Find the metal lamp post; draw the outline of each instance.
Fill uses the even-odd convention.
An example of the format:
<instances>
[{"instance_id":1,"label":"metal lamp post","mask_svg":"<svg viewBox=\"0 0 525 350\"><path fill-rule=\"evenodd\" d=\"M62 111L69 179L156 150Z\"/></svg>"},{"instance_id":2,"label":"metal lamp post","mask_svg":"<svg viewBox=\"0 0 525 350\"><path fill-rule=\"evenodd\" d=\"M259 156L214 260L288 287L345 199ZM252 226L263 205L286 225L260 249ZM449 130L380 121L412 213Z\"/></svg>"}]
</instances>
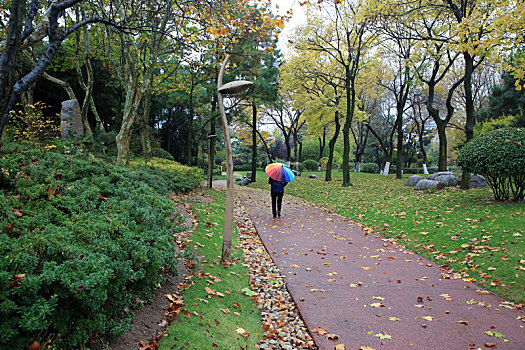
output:
<instances>
[{"instance_id":1,"label":"metal lamp post","mask_svg":"<svg viewBox=\"0 0 525 350\"><path fill-rule=\"evenodd\" d=\"M233 162L231 144L227 119L223 102L223 98L222 94L233 94L241 92L253 85L253 82L245 81L234 81L223 85L222 80L225 68L230 55L226 55L221 67L217 84L218 102L221 115L222 125L225 140L226 162L227 179L226 198L225 218L223 234L222 261L227 262L231 261L233 230L234 187L233 170Z\"/></svg>"}]
</instances>

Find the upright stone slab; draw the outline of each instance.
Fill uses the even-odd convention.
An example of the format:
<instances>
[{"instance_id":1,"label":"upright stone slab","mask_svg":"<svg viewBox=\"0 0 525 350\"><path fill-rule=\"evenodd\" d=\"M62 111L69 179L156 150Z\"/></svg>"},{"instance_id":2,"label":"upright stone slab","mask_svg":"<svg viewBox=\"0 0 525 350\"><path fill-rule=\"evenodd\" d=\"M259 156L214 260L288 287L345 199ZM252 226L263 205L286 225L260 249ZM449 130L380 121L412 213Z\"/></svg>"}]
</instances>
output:
<instances>
[{"instance_id":1,"label":"upright stone slab","mask_svg":"<svg viewBox=\"0 0 525 350\"><path fill-rule=\"evenodd\" d=\"M75 98L71 100L67 100L62 102L61 116L61 138L73 138L78 139L82 137L84 133L80 107L78 102Z\"/></svg>"}]
</instances>

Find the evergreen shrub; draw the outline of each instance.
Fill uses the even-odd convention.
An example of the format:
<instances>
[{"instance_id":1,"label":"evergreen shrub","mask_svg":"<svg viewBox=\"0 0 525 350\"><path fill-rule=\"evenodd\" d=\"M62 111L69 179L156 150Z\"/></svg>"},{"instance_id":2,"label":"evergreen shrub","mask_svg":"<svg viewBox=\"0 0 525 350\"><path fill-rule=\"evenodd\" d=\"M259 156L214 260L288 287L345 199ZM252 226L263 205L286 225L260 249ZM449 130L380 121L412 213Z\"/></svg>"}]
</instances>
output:
<instances>
[{"instance_id":1,"label":"evergreen shrub","mask_svg":"<svg viewBox=\"0 0 525 350\"><path fill-rule=\"evenodd\" d=\"M53 348L70 349L84 346L87 341L103 333L121 334L129 324L132 316L129 309L137 297L148 298L162 278L162 272L168 270L175 272L176 259L171 233L182 228L173 226L173 206L165 193L190 188L197 180L188 179L196 174L190 169L179 175L159 168L121 167L87 155L77 149L69 154L55 152L58 148L42 148L28 147L21 142L2 145L0 154L0 349L26 349L35 339L41 344L51 342Z\"/></svg>"},{"instance_id":2,"label":"evergreen shrub","mask_svg":"<svg viewBox=\"0 0 525 350\"><path fill-rule=\"evenodd\" d=\"M376 174L379 173L379 166L375 163L362 163L361 166L361 172L368 173L372 173Z\"/></svg>"},{"instance_id":3,"label":"evergreen shrub","mask_svg":"<svg viewBox=\"0 0 525 350\"><path fill-rule=\"evenodd\" d=\"M154 148L153 150L152 148L151 156L165 159L174 161L174 158L172 154L165 150L161 148Z\"/></svg>"},{"instance_id":4,"label":"evergreen shrub","mask_svg":"<svg viewBox=\"0 0 525 350\"><path fill-rule=\"evenodd\" d=\"M305 169L308 171L317 171L320 163L312 159L306 159L302 164L301 169Z\"/></svg>"},{"instance_id":5,"label":"evergreen shrub","mask_svg":"<svg viewBox=\"0 0 525 350\"><path fill-rule=\"evenodd\" d=\"M470 172L483 175L486 179L494 194L496 200L500 201L509 199L512 195L514 201L520 201L524 199L525 195L525 128L503 128L488 132L476 137L466 144L460 151L457 158L458 164Z\"/></svg>"}]
</instances>

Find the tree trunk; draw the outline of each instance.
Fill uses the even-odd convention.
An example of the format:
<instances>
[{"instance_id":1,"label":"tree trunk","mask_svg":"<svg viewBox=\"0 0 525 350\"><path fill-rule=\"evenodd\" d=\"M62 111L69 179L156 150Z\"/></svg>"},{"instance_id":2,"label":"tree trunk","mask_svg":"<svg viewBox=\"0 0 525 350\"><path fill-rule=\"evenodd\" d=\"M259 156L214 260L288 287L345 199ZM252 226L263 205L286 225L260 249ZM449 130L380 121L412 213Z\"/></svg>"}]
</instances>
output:
<instances>
[{"instance_id":1,"label":"tree trunk","mask_svg":"<svg viewBox=\"0 0 525 350\"><path fill-rule=\"evenodd\" d=\"M319 142L319 155L318 159L319 161L321 160L323 156L324 150L326 143L326 128L327 127L323 128L323 136L318 138Z\"/></svg>"},{"instance_id":2,"label":"tree trunk","mask_svg":"<svg viewBox=\"0 0 525 350\"><path fill-rule=\"evenodd\" d=\"M250 181L252 182L256 182L257 160L257 108L255 100L253 100L252 103L252 163L251 176Z\"/></svg>"},{"instance_id":3,"label":"tree trunk","mask_svg":"<svg viewBox=\"0 0 525 350\"><path fill-rule=\"evenodd\" d=\"M140 131L143 156L146 162L150 160L152 151L150 134L149 125L149 117L151 109L151 104L152 94L150 89L148 89L143 100L143 104L141 120L141 126Z\"/></svg>"},{"instance_id":4,"label":"tree trunk","mask_svg":"<svg viewBox=\"0 0 525 350\"><path fill-rule=\"evenodd\" d=\"M6 36L6 40L3 53L0 57L0 101L1 107L0 112L2 117L0 125L0 131L1 133L7 123L10 97L12 93L12 88L19 59L20 51L21 37L25 7L26 1L18 0L12 0L10 9L9 10L9 19Z\"/></svg>"},{"instance_id":5,"label":"tree trunk","mask_svg":"<svg viewBox=\"0 0 525 350\"><path fill-rule=\"evenodd\" d=\"M122 165L127 165L129 162L129 157L130 151L129 146L132 132L132 128L140 103L142 94L136 85L136 81L130 84L133 85L127 87L126 99L121 127L119 132L116 137L117 149L117 164Z\"/></svg>"},{"instance_id":6,"label":"tree trunk","mask_svg":"<svg viewBox=\"0 0 525 350\"><path fill-rule=\"evenodd\" d=\"M466 122L465 126L466 142L468 142L474 138L475 112L473 99L472 86L472 77L474 66L473 57L467 52L463 52L464 59L465 63L465 73L464 86L466 102ZM463 168L462 175L461 189L468 190L470 187L470 172Z\"/></svg>"},{"instance_id":7,"label":"tree trunk","mask_svg":"<svg viewBox=\"0 0 525 350\"><path fill-rule=\"evenodd\" d=\"M398 114L396 122L397 132L397 146L396 175L396 179L402 179L403 156L402 147L403 149L403 111L398 109Z\"/></svg>"},{"instance_id":8,"label":"tree trunk","mask_svg":"<svg viewBox=\"0 0 525 350\"><path fill-rule=\"evenodd\" d=\"M333 158L334 150L337 139L340 132L340 129L339 112L337 111L336 110L334 119L335 123L335 130L333 135L329 142L329 154L326 169L325 177L325 181L332 181L331 171L332 171Z\"/></svg>"},{"instance_id":9,"label":"tree trunk","mask_svg":"<svg viewBox=\"0 0 525 350\"><path fill-rule=\"evenodd\" d=\"M438 135L439 141L439 152L438 171L446 171L447 169L447 139L445 125L444 123L439 123L441 124L437 124Z\"/></svg>"},{"instance_id":10,"label":"tree trunk","mask_svg":"<svg viewBox=\"0 0 525 350\"><path fill-rule=\"evenodd\" d=\"M354 88L353 83L351 79L350 67L346 66L345 68L346 74L345 85L347 104L346 119L343 128L343 181L342 186L347 187L352 186L350 178L350 169L349 165L350 149L350 127L352 122L355 105L355 92Z\"/></svg>"}]
</instances>

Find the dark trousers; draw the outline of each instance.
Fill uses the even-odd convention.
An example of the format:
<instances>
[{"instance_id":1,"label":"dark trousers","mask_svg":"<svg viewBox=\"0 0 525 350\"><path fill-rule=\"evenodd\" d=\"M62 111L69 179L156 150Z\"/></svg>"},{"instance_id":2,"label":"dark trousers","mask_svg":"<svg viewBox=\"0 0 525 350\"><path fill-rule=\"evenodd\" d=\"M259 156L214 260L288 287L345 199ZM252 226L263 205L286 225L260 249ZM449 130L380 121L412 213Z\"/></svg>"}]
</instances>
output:
<instances>
[{"instance_id":1,"label":"dark trousers","mask_svg":"<svg viewBox=\"0 0 525 350\"><path fill-rule=\"evenodd\" d=\"M278 215L280 216L281 209L282 203L283 193L279 193L271 192L272 204L272 212L274 217L276 217Z\"/></svg>"}]
</instances>

